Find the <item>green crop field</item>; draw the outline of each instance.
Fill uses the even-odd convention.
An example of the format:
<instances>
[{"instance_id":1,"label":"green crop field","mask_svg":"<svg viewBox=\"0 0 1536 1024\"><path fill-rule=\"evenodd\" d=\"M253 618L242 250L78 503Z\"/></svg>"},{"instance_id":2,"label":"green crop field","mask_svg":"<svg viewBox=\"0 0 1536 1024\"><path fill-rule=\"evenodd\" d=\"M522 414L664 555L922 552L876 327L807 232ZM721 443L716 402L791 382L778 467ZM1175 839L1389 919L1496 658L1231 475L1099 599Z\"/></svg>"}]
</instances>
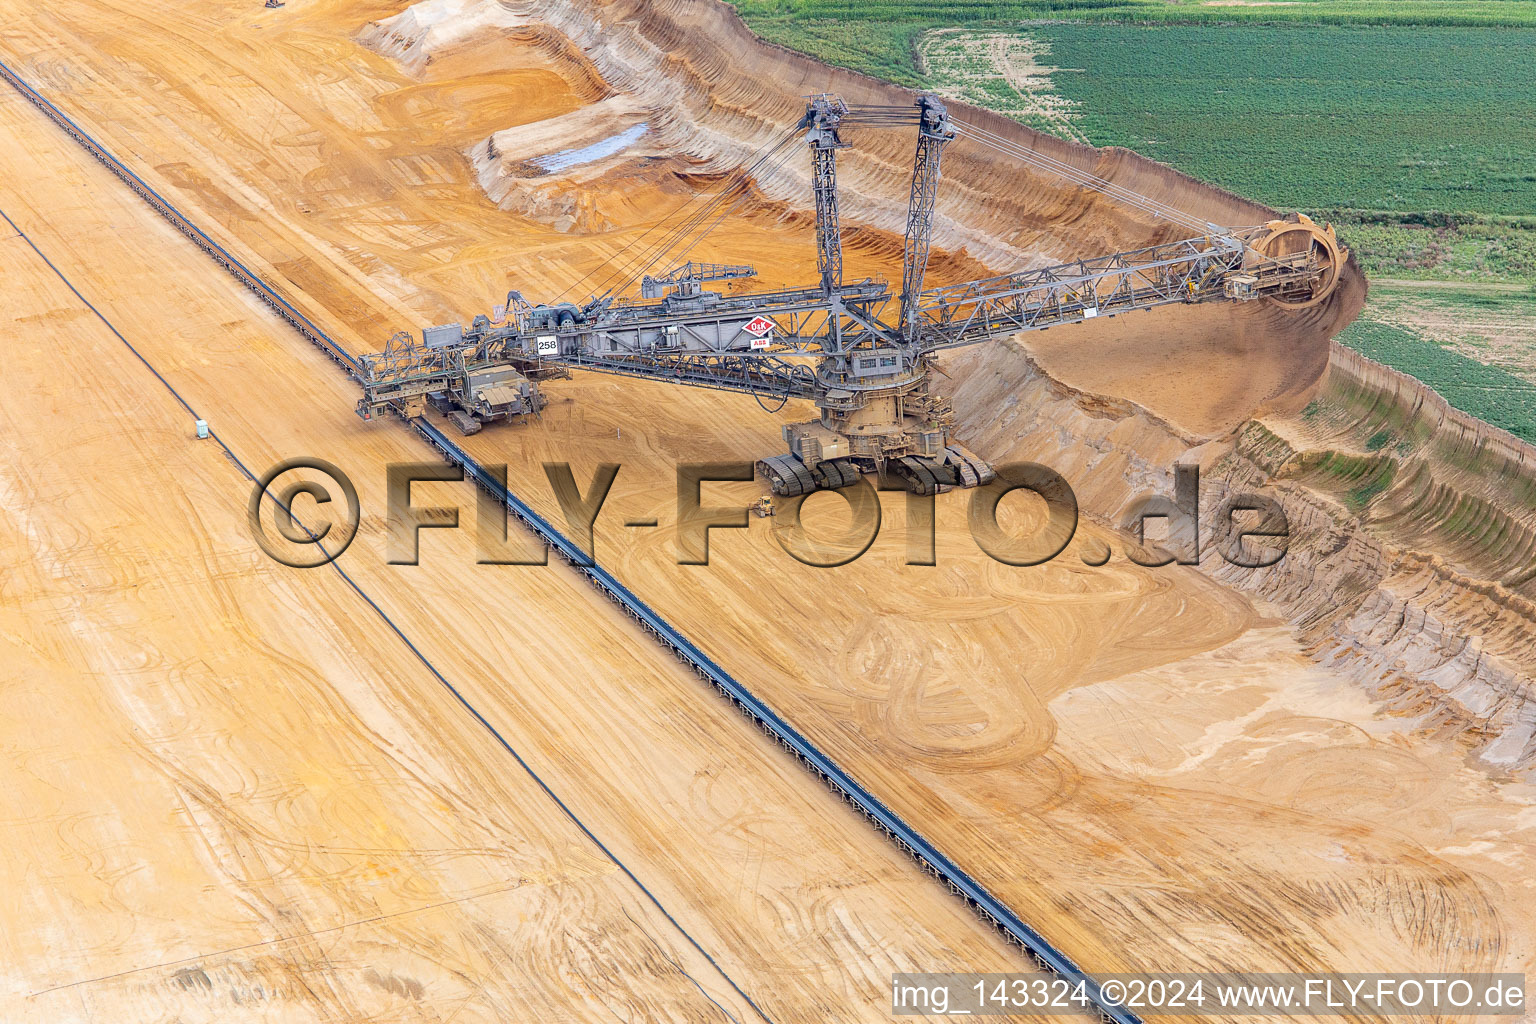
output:
<instances>
[{"instance_id":1,"label":"green crop field","mask_svg":"<svg viewBox=\"0 0 1536 1024\"><path fill-rule=\"evenodd\" d=\"M1052 75L1058 94L1076 106L1079 129L1096 144L1122 145L1247 196L1281 208L1467 212L1504 215L1536 213L1536 30L1258 26L1141 26L1072 24L1031 27L1027 32L1049 46L1049 64L1064 69Z\"/></svg>"},{"instance_id":2,"label":"green crop field","mask_svg":"<svg viewBox=\"0 0 1536 1024\"><path fill-rule=\"evenodd\" d=\"M998 54L963 33L947 43L944 66L921 66L926 36L942 23L984 34L1015 33L1042 49L1033 62L1047 67L1049 87L1073 131L1026 114L1026 124L1104 145L1122 145L1260 201L1285 208L1536 216L1536 29L1404 27L1410 16L1437 23L1498 7L1511 23L1536 24L1536 6L1522 1L1353 4L1342 0L1242 7L1152 2L1132 6L1135 15L1203 20L1216 12L1237 24L1112 24L1083 20L1019 25L1018 18L1056 13L1077 19L1124 17L1128 5L1116 3L853 3L846 0L743 0L737 5L753 27L775 41L872 74L924 88L958 94L1006 113L1018 80L1009 67L985 68ZM1380 10L1390 12L1395 23L1384 28L1301 22ZM1252 11L1284 19L1278 24L1256 24Z\"/></svg>"},{"instance_id":3,"label":"green crop field","mask_svg":"<svg viewBox=\"0 0 1536 1024\"><path fill-rule=\"evenodd\" d=\"M1151 0L1037 0L1003 3L919 1L865 4L843 0L741 0L736 4L751 25L770 39L845 66L996 109L1040 130L1098 145L1122 145L1244 195L1278 207L1314 211L1337 223L1369 273L1406 278L1536 281L1536 5L1526 0L1397 0L1307 0L1279 5L1219 6ZM1442 27L1482 22L1517 27Z\"/></svg>"},{"instance_id":4,"label":"green crop field","mask_svg":"<svg viewBox=\"0 0 1536 1024\"><path fill-rule=\"evenodd\" d=\"M1472 215L1364 213L1360 211L1322 210L1319 215L1336 223L1368 276L1427 280L1500 281L1536 281L1536 218L1488 217Z\"/></svg>"},{"instance_id":5,"label":"green crop field","mask_svg":"<svg viewBox=\"0 0 1536 1024\"><path fill-rule=\"evenodd\" d=\"M1372 359L1415 377L1439 393L1453 406L1528 441L1536 444L1536 384L1438 345L1413 330L1363 319L1357 321L1340 334L1339 341Z\"/></svg>"},{"instance_id":6,"label":"green crop field","mask_svg":"<svg viewBox=\"0 0 1536 1024\"><path fill-rule=\"evenodd\" d=\"M1214 4L1184 0L906 0L730 0L749 25L763 37L841 65L902 84L920 87L925 84L916 60L916 38L934 28L1016 25L1020 22L1066 21L1137 24L1445 26L1474 27L1536 27L1536 0L1294 0L1286 3Z\"/></svg>"},{"instance_id":7,"label":"green crop field","mask_svg":"<svg viewBox=\"0 0 1536 1024\"><path fill-rule=\"evenodd\" d=\"M1465 288L1536 288L1536 6L1532 0L1306 0L1284 3L1220 0L898 0L735 0L751 28L771 40L845 67L996 110L1037 129L1096 145L1121 145L1268 205L1310 212L1334 222L1369 276L1402 281L1466 282ZM1445 291L1417 304L1374 298L1364 318L1340 339L1373 357L1419 377L1457 406L1536 442L1530 370L1536 359L1518 305L1506 294L1504 313L1467 309L1472 328L1458 329Z\"/></svg>"}]
</instances>

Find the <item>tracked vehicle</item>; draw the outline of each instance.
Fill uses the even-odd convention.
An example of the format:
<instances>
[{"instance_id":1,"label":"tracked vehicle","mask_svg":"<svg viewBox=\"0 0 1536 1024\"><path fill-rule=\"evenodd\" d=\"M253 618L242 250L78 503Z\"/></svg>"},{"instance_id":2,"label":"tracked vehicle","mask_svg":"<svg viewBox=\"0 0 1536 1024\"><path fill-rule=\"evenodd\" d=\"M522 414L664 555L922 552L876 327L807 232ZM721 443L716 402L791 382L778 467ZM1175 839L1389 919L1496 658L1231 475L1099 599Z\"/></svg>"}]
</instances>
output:
<instances>
[{"instance_id":1,"label":"tracked vehicle","mask_svg":"<svg viewBox=\"0 0 1536 1024\"><path fill-rule=\"evenodd\" d=\"M1347 258L1330 229L1301 216L1234 230L1205 222L951 117L941 101L925 95L912 107L849 107L834 96L811 97L800 124L634 261L645 265L583 303L532 304L515 290L492 315L425 331L421 343L399 334L382 354L365 357L359 414L367 419L386 410L419 416L428 398L467 434L490 422L538 414L540 382L578 368L751 394L763 405L802 398L817 406L817 418L783 427L786 451L762 457L757 466L776 494L790 496L851 484L864 472L895 472L918 494L985 484L996 475L988 464L954 439L952 405L934 386L934 357L941 351L1006 336L1172 303L1267 301L1292 310L1312 306L1330 295ZM1186 240L934 289L924 290L943 149L958 136L1191 228ZM685 245L691 250L701 226L723 219L751 176L802 135L810 148L819 280L804 287L756 292L712 290L705 285L755 276L750 266L687 262L660 273L648 273ZM844 282L835 159L850 126L916 126L917 132L899 292L880 279ZM626 293L643 272L638 298Z\"/></svg>"}]
</instances>

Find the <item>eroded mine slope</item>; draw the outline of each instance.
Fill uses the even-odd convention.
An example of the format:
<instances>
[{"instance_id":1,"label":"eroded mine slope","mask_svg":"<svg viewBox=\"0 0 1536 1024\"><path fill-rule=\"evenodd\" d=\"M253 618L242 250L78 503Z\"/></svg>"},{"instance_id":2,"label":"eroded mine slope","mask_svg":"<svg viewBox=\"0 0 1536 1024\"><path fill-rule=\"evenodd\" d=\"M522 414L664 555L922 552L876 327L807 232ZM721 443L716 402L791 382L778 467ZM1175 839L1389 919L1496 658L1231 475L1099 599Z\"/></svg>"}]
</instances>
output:
<instances>
[{"instance_id":1,"label":"eroded mine slope","mask_svg":"<svg viewBox=\"0 0 1536 1024\"><path fill-rule=\"evenodd\" d=\"M540 464L568 460L581 481L602 461L624 465L597 533L597 554L650 602L1087 968L1529 969L1536 939L1536 793L1530 785L1530 476L1529 451L1445 410L1415 383L1329 347L1366 288L1353 264L1330 302L1298 316L1260 305L1168 309L960 352L945 359L966 441L989 459L1037 458L1069 477L1089 519L1061 560L1025 569L991 562L968 537L963 494L940 498L937 566L905 566L902 497L886 496L886 527L867 556L834 571L800 566L776 546L767 523L714 535L710 567L677 566L671 530L625 531L627 518L674 519L677 463L755 458L779 448L778 422L747 399L589 375L554 384L543 420L466 439L482 460L506 463L526 498L555 515ZM291 0L280 12L224 0L189 9L163 0L3 1L6 57L356 352L378 349L393 331L475 316L514 287L536 298L577 297L610 272L655 220L798 120L806 92L837 91L853 102L908 102L909 94L758 43L720 3ZM935 282L1141 246L1177 234L1168 224L955 144L946 154ZM179 330L156 321L163 357L203 372L210 397L262 407L250 425L305 423L270 444L273 458L325 438L338 463L373 472L399 425L357 423L336 372L292 337L273 336L259 365L207 343L219 320ZM1133 565L1114 526L1135 495L1164 492L1177 460L1200 462L1209 503L1230 489L1264 489L1283 499L1293 527L1292 554L1273 570ZM755 998L771 987L753 935L826 935L884 950L899 931L871 895L855 928L838 902L808 890L754 916L732 910L753 883L708 867L685 872L683 852L665 846L675 897L729 941L723 960ZM486 679L560 648L528 637L586 635L590 621L560 593L535 592L491 604L468 596L530 586L429 538L419 575L450 603L417 606L417 624L480 622ZM808 280L814 269L805 163L789 160L711 235L704 258L756 264L766 285ZM849 276L898 273L911 137L865 131L844 158ZM1271 212L1123 151L1088 150L969 109L964 117L1191 213L1228 225L1260 222ZM624 695L648 719L664 681L598 664L574 666L504 712L557 759L568 735L543 729L540 702ZM876 1016L876 973L838 947L817 960L855 1015ZM750 868L756 823L781 814L697 781L735 809ZM566 778L588 776L615 802L646 783L571 761ZM342 560L384 578L382 529L363 537ZM672 695L662 715L702 750L721 742L713 729L692 725ZM679 797L665 827L682 833L724 827ZM663 828L642 813L613 815L645 850ZM808 1014L807 985L775 992L783 1019ZM348 969L297 952L296 963L330 978ZM720 485L720 500L751 501L759 485ZM230 787L218 763L197 768L215 794ZM630 760L674 756L660 739ZM324 892L366 884L350 877L316 882ZM902 953L919 962L948 939ZM803 830L841 835L831 817Z\"/></svg>"},{"instance_id":2,"label":"eroded mine slope","mask_svg":"<svg viewBox=\"0 0 1536 1024\"><path fill-rule=\"evenodd\" d=\"M0 240L8 389L0 405L0 688L11 711L0 721L0 746L10 770L0 802L4 929L0 929L0 1018L8 1022L184 1021L537 1021L754 1019L753 1003L775 1020L883 1019L889 972L930 967L1020 969L1018 954L729 708L567 568L483 575L473 585L494 615L466 610L461 566L474 566L475 536L463 530L438 549L439 569L391 567L373 556L341 574L283 569L255 548L242 516L250 487L234 460L261 468L298 449L348 466L367 512L359 544L383 541L385 466L426 456L407 434L366 430L351 413L348 381L82 151L11 91L0 92L0 206L60 271L15 233ZM218 435L197 441L191 414L88 306L85 295ZM483 725L458 706L444 678L484 715Z\"/></svg>"},{"instance_id":3,"label":"eroded mine slope","mask_svg":"<svg viewBox=\"0 0 1536 1024\"><path fill-rule=\"evenodd\" d=\"M508 2L504 0L428 0L368 26L358 38L423 77L477 58L501 63L510 40L561 64L590 101L574 111L493 132L468 150L480 184L499 205L562 227L599 225L606 192L669 186L678 174L720 173L743 165L802 117L807 93L835 92L854 104L911 104L915 94L766 44L755 38L725 4L712 2ZM1363 277L1351 261L1335 297L1318 309L1294 316L1267 306L1207 306L1146 322L1105 321L1034 346L1048 370L1087 389L1122 395L1200 433L1229 428L1259 408L1294 407L1324 370L1328 339L1354 316L1364 299ZM1188 236L1190 230L1056 177L1036 172L971 142L949 146L935 245L966 254L949 276L975 270L977 260L998 272L1135 248ZM1004 117L956 103L956 117L1213 224L1250 225L1268 220L1276 212L1207 185L1123 149L1095 149L1031 131ZM849 134L855 145L839 162L844 214L859 225L850 244L887 260L899 254L911 173L910 132L866 130ZM763 202L805 214L811 187L803 158L756 180Z\"/></svg>"}]
</instances>

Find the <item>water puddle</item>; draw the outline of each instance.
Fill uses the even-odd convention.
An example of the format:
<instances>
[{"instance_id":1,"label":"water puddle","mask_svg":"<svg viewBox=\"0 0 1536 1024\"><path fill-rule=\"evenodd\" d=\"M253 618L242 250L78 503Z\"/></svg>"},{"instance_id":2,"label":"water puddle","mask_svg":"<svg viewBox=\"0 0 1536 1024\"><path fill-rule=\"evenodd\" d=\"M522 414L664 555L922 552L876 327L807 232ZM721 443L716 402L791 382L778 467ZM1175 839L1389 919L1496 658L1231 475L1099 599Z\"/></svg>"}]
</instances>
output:
<instances>
[{"instance_id":1,"label":"water puddle","mask_svg":"<svg viewBox=\"0 0 1536 1024\"><path fill-rule=\"evenodd\" d=\"M587 146L563 150L531 159L529 163L547 173L557 172L614 155L630 147L644 135L647 129L647 123L641 122L621 132Z\"/></svg>"}]
</instances>

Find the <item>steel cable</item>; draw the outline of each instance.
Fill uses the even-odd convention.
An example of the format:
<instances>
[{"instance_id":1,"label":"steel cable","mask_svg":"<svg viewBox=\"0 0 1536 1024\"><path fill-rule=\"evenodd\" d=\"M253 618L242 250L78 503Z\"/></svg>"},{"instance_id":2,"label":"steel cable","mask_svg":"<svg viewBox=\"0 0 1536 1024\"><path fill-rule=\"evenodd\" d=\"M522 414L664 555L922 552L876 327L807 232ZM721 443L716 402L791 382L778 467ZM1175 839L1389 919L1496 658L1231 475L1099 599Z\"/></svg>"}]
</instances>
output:
<instances>
[{"instance_id":1,"label":"steel cable","mask_svg":"<svg viewBox=\"0 0 1536 1024\"><path fill-rule=\"evenodd\" d=\"M995 151L1103 194L1143 211L1204 233L1210 232L1216 225L1172 206L1139 193L1051 156L1029 149L1021 144L990 131L958 120L952 121L959 134Z\"/></svg>"},{"instance_id":2,"label":"steel cable","mask_svg":"<svg viewBox=\"0 0 1536 1024\"><path fill-rule=\"evenodd\" d=\"M600 298L626 289L643 274L660 263L679 243L680 239L690 233L720 205L730 193L743 186L764 162L779 153L799 134L796 127L755 151L749 162L739 166L715 193L697 193L603 264L594 273L617 261L619 265L593 288L594 297ZM687 218L629 259L618 262L628 250L705 195L710 196L704 206L690 213ZM616 288L612 283L623 274L627 275ZM580 280L585 280L594 275L588 275Z\"/></svg>"}]
</instances>

